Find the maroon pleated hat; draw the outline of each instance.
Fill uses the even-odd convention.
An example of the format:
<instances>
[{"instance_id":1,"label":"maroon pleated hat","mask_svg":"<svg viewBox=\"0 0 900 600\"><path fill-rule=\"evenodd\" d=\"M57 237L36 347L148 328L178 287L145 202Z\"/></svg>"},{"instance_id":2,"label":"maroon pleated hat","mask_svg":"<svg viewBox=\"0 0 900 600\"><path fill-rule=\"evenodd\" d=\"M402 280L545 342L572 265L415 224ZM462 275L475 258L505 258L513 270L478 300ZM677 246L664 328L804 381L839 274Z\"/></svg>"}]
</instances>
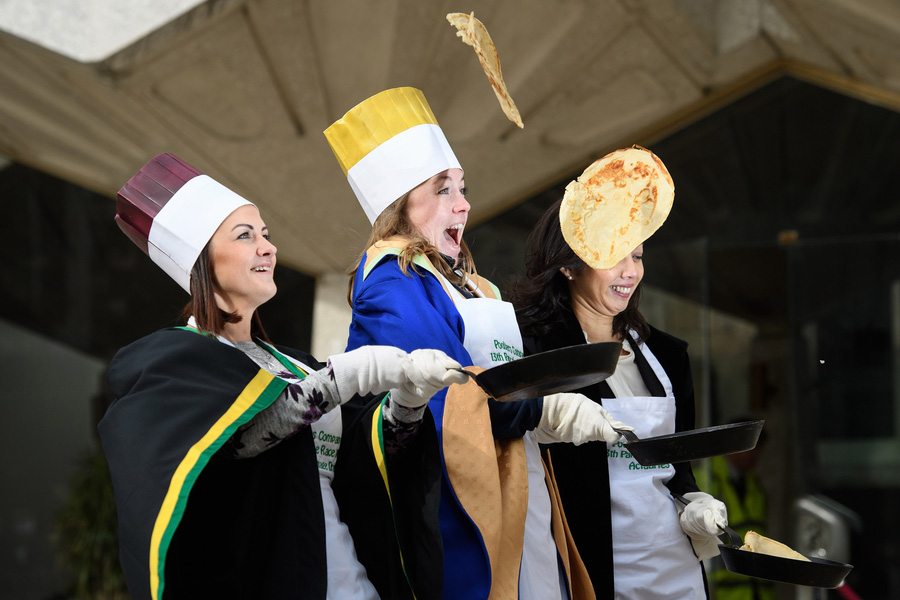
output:
<instances>
[{"instance_id":1,"label":"maroon pleated hat","mask_svg":"<svg viewBox=\"0 0 900 600\"><path fill-rule=\"evenodd\" d=\"M250 202L172 154L163 153L148 161L118 192L116 222L125 234L184 289L190 293L190 273L198 257L221 223L237 208Z\"/></svg>"},{"instance_id":2,"label":"maroon pleated hat","mask_svg":"<svg viewBox=\"0 0 900 600\"><path fill-rule=\"evenodd\" d=\"M114 219L120 228L139 248L148 254L148 239L153 221L162 208L186 182L201 174L197 169L170 153L164 153L158 155L146 163L117 193L117 213Z\"/></svg>"}]
</instances>

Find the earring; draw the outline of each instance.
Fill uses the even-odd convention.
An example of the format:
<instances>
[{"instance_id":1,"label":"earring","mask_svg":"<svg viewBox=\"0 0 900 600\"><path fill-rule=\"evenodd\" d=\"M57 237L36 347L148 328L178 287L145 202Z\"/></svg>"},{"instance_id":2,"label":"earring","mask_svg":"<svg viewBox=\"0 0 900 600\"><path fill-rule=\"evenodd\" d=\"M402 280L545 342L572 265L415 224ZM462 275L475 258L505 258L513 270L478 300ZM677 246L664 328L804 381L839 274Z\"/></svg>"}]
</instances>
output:
<instances>
[{"instance_id":1,"label":"earring","mask_svg":"<svg viewBox=\"0 0 900 600\"><path fill-rule=\"evenodd\" d=\"M572 280L574 279L573 276L569 275L568 274L567 279L571 281Z\"/></svg>"}]
</instances>

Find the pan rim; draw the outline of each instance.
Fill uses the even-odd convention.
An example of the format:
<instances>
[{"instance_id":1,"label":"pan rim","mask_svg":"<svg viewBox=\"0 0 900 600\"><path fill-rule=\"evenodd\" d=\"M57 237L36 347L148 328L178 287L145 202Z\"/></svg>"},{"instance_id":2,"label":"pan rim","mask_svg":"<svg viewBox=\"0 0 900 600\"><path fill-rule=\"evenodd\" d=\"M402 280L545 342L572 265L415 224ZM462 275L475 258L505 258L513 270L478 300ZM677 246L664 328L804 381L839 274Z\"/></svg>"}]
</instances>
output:
<instances>
[{"instance_id":1,"label":"pan rim","mask_svg":"<svg viewBox=\"0 0 900 600\"><path fill-rule=\"evenodd\" d=\"M724 432L734 430L751 430L755 427L764 427L765 419L740 422L694 429L646 438L642 438L638 441L629 443L629 445L638 445L647 442L658 442L686 437L699 436L705 434Z\"/></svg>"},{"instance_id":2,"label":"pan rim","mask_svg":"<svg viewBox=\"0 0 900 600\"><path fill-rule=\"evenodd\" d=\"M500 402L538 398L549 393L579 389L606 379L615 371L622 346L621 342L597 342L563 347L534 354L485 369L478 376L478 382L494 399ZM545 373L524 382L518 376L523 369L529 369L547 363L560 363L571 367L571 363L580 363L576 358L583 360L586 355L596 361L571 371L563 378L556 373ZM510 384L508 380L518 380L517 384ZM574 356L570 362L565 359L570 355Z\"/></svg>"},{"instance_id":3,"label":"pan rim","mask_svg":"<svg viewBox=\"0 0 900 600\"><path fill-rule=\"evenodd\" d=\"M764 419L690 430L658 436L644 438L631 442L626 442L624 446L642 466L655 466L699 460L711 457L737 453L750 450L756 446L764 424Z\"/></svg>"},{"instance_id":4,"label":"pan rim","mask_svg":"<svg viewBox=\"0 0 900 600\"><path fill-rule=\"evenodd\" d=\"M838 587L854 567L850 564L823 558L805 555L809 562L771 555L745 551L732 544L720 544L719 549L726 567L733 573L790 584L831 589ZM731 569L734 560L750 565L755 568L737 570ZM784 569L796 576L792 577L783 574ZM772 570L779 571L773 574Z\"/></svg>"}]
</instances>

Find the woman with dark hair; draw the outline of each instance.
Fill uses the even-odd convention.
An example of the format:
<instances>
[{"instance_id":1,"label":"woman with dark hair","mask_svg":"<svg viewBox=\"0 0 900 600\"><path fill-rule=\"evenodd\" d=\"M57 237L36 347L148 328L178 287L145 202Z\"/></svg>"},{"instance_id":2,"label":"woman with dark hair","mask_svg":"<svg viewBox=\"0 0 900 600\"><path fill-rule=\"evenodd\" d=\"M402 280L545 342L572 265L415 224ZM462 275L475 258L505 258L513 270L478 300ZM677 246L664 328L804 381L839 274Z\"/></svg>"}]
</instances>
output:
<instances>
[{"instance_id":1,"label":"woman with dark hair","mask_svg":"<svg viewBox=\"0 0 900 600\"><path fill-rule=\"evenodd\" d=\"M558 323L560 315L573 310L572 291L576 274L588 268L565 241L559 226L560 199L548 209L535 226L527 241L526 250L526 274L512 286L511 299L516 307L516 316L527 342L535 336L542 336L551 332ZM640 286L635 284L631 289L628 301L622 311L615 314L609 331L598 332L598 339L591 341L624 341L627 329L636 330L641 340L649 338L650 327L638 309L642 293ZM633 269L641 268L643 244L633 252Z\"/></svg>"},{"instance_id":2,"label":"woman with dark hair","mask_svg":"<svg viewBox=\"0 0 900 600\"><path fill-rule=\"evenodd\" d=\"M593 268L569 246L560 221L568 217L559 200L549 208L536 225L527 242L525 275L512 285L510 294L523 335L526 355L579 344L616 341L624 345L615 373L605 381L578 391L606 408L613 417L631 424L640 438L694 429L694 394L686 343L650 326L638 310L643 272L643 241L650 233L639 236L635 245L614 256L606 268ZM699 560L717 554L717 523L728 523L722 503L699 491L689 463L648 468L637 463L620 443L593 442L578 446L557 444L547 447L571 530L599 598L669 599L706 597L705 577ZM637 201L610 193L604 198L607 203L623 202L626 222L612 222L601 225L609 231L584 231L585 213L566 224L576 223L575 238L593 245L585 255L592 259L614 245L619 235L634 223L628 222ZM693 500L682 513L669 494L670 490ZM618 176L606 170L604 177ZM612 188L625 189L624 184Z\"/></svg>"},{"instance_id":3,"label":"woman with dark hair","mask_svg":"<svg viewBox=\"0 0 900 600\"><path fill-rule=\"evenodd\" d=\"M116 219L123 231L192 296L185 312L187 326L160 330L118 351L110 366L108 380L116 398L98 427L110 467L120 526L120 557L133 598L423 598L440 598L441 587L427 576L441 570L441 558L431 547L440 541L435 527L439 473L431 418L425 418L429 397L450 383L464 381L456 362L437 350L408 353L390 346L368 347L330 357L324 365L308 354L269 343L256 309L275 295L276 249L256 206L170 154L150 160L119 192ZM351 531L343 519L344 505L351 515L361 493L381 551L374 564L358 558Z\"/></svg>"},{"instance_id":4,"label":"woman with dark hair","mask_svg":"<svg viewBox=\"0 0 900 600\"><path fill-rule=\"evenodd\" d=\"M409 351L424 347L439 348L463 365L486 368L522 357L521 337L511 304L502 301L495 285L477 274L463 238L469 207L465 175L421 91L410 87L383 91L354 107L324 133L373 227L366 250L350 271L350 302L353 310L348 349L370 344L392 344ZM579 442L590 440L616 441L619 437L602 407L577 394L556 394L530 401L502 403L490 399L473 383L438 392L429 404L437 429L443 467L440 519L444 556L444 597L462 600L502 597L540 600L594 598L590 583L566 530L564 515L560 512L551 473L544 471L537 440Z\"/></svg>"}]
</instances>

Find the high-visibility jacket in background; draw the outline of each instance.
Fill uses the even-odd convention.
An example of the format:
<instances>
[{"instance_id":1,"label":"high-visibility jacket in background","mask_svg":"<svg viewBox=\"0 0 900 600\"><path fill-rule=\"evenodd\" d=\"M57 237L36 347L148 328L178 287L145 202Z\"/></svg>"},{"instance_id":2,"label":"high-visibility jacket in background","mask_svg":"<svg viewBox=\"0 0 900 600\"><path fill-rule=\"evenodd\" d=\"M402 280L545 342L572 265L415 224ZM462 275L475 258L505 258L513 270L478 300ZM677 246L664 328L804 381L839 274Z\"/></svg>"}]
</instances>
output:
<instances>
[{"instance_id":1,"label":"high-visibility jacket in background","mask_svg":"<svg viewBox=\"0 0 900 600\"><path fill-rule=\"evenodd\" d=\"M756 472L752 470L739 472L730 467L726 457L718 456L711 459L711 480L709 486L705 487L712 495L723 502L727 508L729 525L743 538L748 530L752 530L762 535L766 535L767 499ZM775 600L775 590L773 582L732 573L725 568L720 559L716 559L716 569L711 572L711 580L715 590L714 594L715 600Z\"/></svg>"}]
</instances>

